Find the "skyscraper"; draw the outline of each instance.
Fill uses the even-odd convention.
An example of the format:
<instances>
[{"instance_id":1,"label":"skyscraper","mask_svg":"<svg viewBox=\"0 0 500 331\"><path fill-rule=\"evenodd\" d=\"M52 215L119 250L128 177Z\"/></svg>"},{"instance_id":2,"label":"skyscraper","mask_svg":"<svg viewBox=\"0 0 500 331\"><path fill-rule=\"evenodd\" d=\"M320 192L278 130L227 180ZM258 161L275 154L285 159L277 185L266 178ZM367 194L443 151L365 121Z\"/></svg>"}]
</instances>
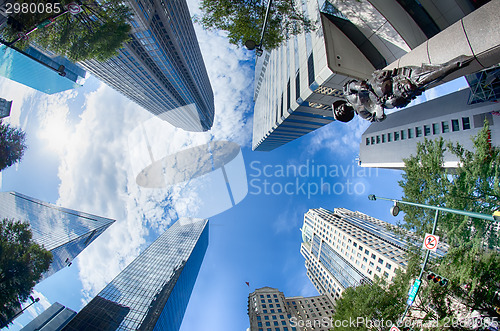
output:
<instances>
[{"instance_id":1,"label":"skyscraper","mask_svg":"<svg viewBox=\"0 0 500 331\"><path fill-rule=\"evenodd\" d=\"M20 330L22 331L53 330L61 330L77 313L68 308L57 302L56 302L48 308L29 323L25 327Z\"/></svg>"},{"instance_id":2,"label":"skyscraper","mask_svg":"<svg viewBox=\"0 0 500 331\"><path fill-rule=\"evenodd\" d=\"M404 258L406 243L391 231L395 226L359 212L353 212L343 208L335 208L333 212L320 207L319 209L310 209L305 215L302 230L303 241L300 250L305 259L305 264L308 276L320 294L325 294L334 302L347 287L355 287L364 283L371 283L376 275L388 281L393 279L396 269L406 267L406 263Z\"/></svg>"},{"instance_id":3,"label":"skyscraper","mask_svg":"<svg viewBox=\"0 0 500 331\"><path fill-rule=\"evenodd\" d=\"M388 115L385 121L371 124L363 134L360 145L359 163L363 167L372 167L396 169L404 169L404 159L416 154L417 144L422 142L426 139L434 139L439 137L459 143L468 150L473 150L473 144L471 138L482 129L486 118L489 123L489 127L492 145L498 146L500 139L500 116L498 103L490 101L468 104L470 92L468 88L413 106ZM451 168L456 168L459 161L456 157L447 151L444 155L444 167Z\"/></svg>"},{"instance_id":4,"label":"skyscraper","mask_svg":"<svg viewBox=\"0 0 500 331\"><path fill-rule=\"evenodd\" d=\"M332 301L325 295L310 297L295 296L293 297L285 297L284 294L277 289L269 287L262 287L249 294L248 301L248 312L250 323L250 331L276 330L283 331L310 330L325 331L332 329L330 318L334 313ZM303 328L306 324L308 326Z\"/></svg>"},{"instance_id":5,"label":"skyscraper","mask_svg":"<svg viewBox=\"0 0 500 331\"><path fill-rule=\"evenodd\" d=\"M186 0L170 1L159 0L149 1L142 0L134 1L125 1L133 11L132 30L130 36L131 40L120 49L118 55L105 62L93 60L84 61L79 63L98 78L152 113L175 126L188 131L206 131L211 128L214 117L214 103L213 94L187 6Z\"/></svg>"},{"instance_id":6,"label":"skyscraper","mask_svg":"<svg viewBox=\"0 0 500 331\"><path fill-rule=\"evenodd\" d=\"M33 240L39 244L44 246L45 249L51 251L53 255L53 260L48 271L42 275L42 280L65 267L71 265L73 259L81 252L111 225L114 220L101 217L60 207L14 192L0 192L0 217L22 221L30 224L33 235Z\"/></svg>"},{"instance_id":7,"label":"skyscraper","mask_svg":"<svg viewBox=\"0 0 500 331\"><path fill-rule=\"evenodd\" d=\"M144 251L79 312L64 330L174 330L178 330L180 326L208 245L208 220L196 219L180 219Z\"/></svg>"},{"instance_id":8,"label":"skyscraper","mask_svg":"<svg viewBox=\"0 0 500 331\"><path fill-rule=\"evenodd\" d=\"M342 89L344 84L351 79L368 79L375 69L382 69L425 41L475 9L475 2L466 0L428 1L370 0L366 1L348 0L322 0L318 1L305 1L304 10L310 18L319 22L319 29L315 32L294 37L280 47L257 58L255 75L253 149L259 151L269 151L300 137L333 121L332 104L343 97Z\"/></svg>"}]
</instances>

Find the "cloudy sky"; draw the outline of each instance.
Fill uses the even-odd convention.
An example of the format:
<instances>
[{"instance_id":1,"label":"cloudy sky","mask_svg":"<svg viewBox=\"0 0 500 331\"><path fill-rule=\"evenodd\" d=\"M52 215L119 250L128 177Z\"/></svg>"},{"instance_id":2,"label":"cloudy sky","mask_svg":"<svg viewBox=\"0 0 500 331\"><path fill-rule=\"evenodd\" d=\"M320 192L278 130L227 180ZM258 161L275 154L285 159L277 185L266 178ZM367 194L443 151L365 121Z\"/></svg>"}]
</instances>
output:
<instances>
[{"instance_id":1,"label":"cloudy sky","mask_svg":"<svg viewBox=\"0 0 500 331\"><path fill-rule=\"evenodd\" d=\"M174 221L183 216L192 216L205 211L200 203L202 182L175 185L158 189L141 188L136 183L137 166L134 149L140 143L134 133L139 125L156 125L149 138L157 143L158 153L163 155L216 140L226 140L241 145L243 162L229 169L235 181L248 183L248 192L245 198L235 206L220 204L219 213L210 215L210 243L181 328L185 331L198 330L244 330L248 327L247 304L248 293L260 287L269 286L279 288L287 296L318 295L306 275L303 259L299 252L303 214L310 208L323 207L329 209L340 207L357 210L390 222L388 206L382 202L371 202L366 198L369 193L390 197L401 197L401 192L397 185L400 175L398 171L360 169L356 165L360 136L369 124L357 118L348 124L333 123L272 152L251 152L251 139L253 103L253 53L229 45L222 34L203 31L199 26L195 26L215 97L216 116L213 128L209 133L189 133L175 128L166 122L153 124L152 115L93 77L89 77L83 87L52 95L46 95L14 82L0 77L0 96L13 101L12 115L6 121L25 130L29 148L20 163L0 173L1 191L15 191L69 208L118 220L78 257L70 268L66 268L36 286L34 294L42 300L16 321L13 331L19 328L57 300L77 312L146 247ZM280 170L301 165L307 170L322 164L334 170L323 177L308 171L298 178ZM465 86L463 80L425 93L418 102ZM197 4L191 0L190 10L195 13ZM288 183L290 191L281 190Z\"/></svg>"}]
</instances>

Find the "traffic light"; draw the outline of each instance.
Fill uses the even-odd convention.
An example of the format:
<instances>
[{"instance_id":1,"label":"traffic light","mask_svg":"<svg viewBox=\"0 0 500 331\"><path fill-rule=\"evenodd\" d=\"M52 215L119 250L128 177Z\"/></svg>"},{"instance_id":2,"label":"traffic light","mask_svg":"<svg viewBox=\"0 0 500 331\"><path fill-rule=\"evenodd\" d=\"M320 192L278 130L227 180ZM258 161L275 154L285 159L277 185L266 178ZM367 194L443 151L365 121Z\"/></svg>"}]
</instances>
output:
<instances>
[{"instance_id":1,"label":"traffic light","mask_svg":"<svg viewBox=\"0 0 500 331\"><path fill-rule=\"evenodd\" d=\"M432 280L435 283L439 283L439 285L444 287L445 286L448 284L448 280L445 278L433 272L429 272L428 276L427 277L428 280Z\"/></svg>"}]
</instances>

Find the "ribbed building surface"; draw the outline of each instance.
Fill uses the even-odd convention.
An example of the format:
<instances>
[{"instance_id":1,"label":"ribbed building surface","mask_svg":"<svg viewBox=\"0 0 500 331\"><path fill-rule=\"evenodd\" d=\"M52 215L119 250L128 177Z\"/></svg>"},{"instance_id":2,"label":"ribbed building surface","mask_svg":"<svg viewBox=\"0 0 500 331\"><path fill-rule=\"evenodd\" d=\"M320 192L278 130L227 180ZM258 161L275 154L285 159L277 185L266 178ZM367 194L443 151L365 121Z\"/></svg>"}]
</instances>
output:
<instances>
[{"instance_id":1,"label":"ribbed building surface","mask_svg":"<svg viewBox=\"0 0 500 331\"><path fill-rule=\"evenodd\" d=\"M186 0L173 0L169 1L157 0L147 1L141 0L126 2L133 11L131 39L120 51L118 55L105 62L92 60L79 63L95 76L150 112L174 125L187 131L207 131L212 127L214 116L214 101L213 94L187 5Z\"/></svg>"}]
</instances>

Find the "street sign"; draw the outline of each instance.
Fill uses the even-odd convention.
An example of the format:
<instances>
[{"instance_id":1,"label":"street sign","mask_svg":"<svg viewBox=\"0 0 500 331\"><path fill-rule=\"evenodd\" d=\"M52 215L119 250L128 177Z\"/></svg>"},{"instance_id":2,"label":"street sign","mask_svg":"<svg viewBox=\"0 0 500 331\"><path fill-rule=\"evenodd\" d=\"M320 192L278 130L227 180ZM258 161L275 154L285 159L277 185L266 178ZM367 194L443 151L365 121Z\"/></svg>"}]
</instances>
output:
<instances>
[{"instance_id":1,"label":"street sign","mask_svg":"<svg viewBox=\"0 0 500 331\"><path fill-rule=\"evenodd\" d=\"M82 7L78 4L74 2L67 4L66 7L69 13L73 15L76 15L82 12L83 11Z\"/></svg>"},{"instance_id":2,"label":"street sign","mask_svg":"<svg viewBox=\"0 0 500 331\"><path fill-rule=\"evenodd\" d=\"M394 326L392 326L390 330L391 331L400 331L400 329L398 327Z\"/></svg>"},{"instance_id":3,"label":"street sign","mask_svg":"<svg viewBox=\"0 0 500 331\"><path fill-rule=\"evenodd\" d=\"M435 251L437 250L438 243L439 241L439 236L434 235L426 233L423 244L423 248L428 250Z\"/></svg>"},{"instance_id":4,"label":"street sign","mask_svg":"<svg viewBox=\"0 0 500 331\"><path fill-rule=\"evenodd\" d=\"M411 306L415 298L421 283L421 281L420 279L416 279L412 287L409 292L409 297L407 301L407 305Z\"/></svg>"}]
</instances>

